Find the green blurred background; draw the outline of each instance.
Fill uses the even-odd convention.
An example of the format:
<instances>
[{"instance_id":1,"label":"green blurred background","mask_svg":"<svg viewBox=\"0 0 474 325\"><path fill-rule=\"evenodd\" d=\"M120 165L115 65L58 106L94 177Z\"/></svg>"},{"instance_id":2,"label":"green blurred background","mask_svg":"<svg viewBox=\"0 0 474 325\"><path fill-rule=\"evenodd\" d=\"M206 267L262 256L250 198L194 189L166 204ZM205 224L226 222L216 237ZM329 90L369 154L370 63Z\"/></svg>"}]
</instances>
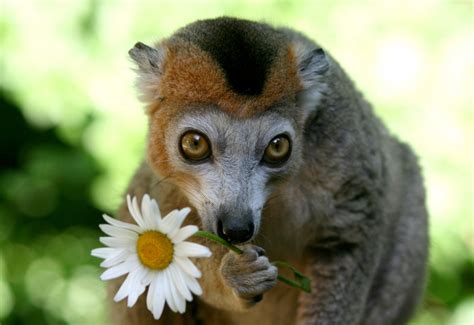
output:
<instances>
[{"instance_id":1,"label":"green blurred background","mask_svg":"<svg viewBox=\"0 0 474 325\"><path fill-rule=\"evenodd\" d=\"M474 74L473 2L469 1L197 1L134 1L130 0L44 1L0 0L0 145L0 323L9 324L99 324L106 323L105 286L99 279L99 261L89 256L90 249L98 246L100 216L102 211L113 213L132 173L143 155L146 126L142 105L135 99L132 66L126 52L139 40L149 44L171 34L176 29L196 19L230 15L291 26L308 34L330 51L346 69L392 131L416 149L424 169L431 220L431 243L430 279L425 300L413 324L474 324L474 234L473 215L474 117L473 96Z\"/></svg>"}]
</instances>

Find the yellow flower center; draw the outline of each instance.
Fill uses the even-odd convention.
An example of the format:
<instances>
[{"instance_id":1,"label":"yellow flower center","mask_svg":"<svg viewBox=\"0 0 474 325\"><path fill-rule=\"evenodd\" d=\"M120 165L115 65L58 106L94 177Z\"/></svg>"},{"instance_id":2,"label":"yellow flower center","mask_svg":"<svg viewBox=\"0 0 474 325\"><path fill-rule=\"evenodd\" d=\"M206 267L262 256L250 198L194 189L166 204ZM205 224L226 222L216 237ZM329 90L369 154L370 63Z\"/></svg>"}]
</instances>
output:
<instances>
[{"instance_id":1,"label":"yellow flower center","mask_svg":"<svg viewBox=\"0 0 474 325\"><path fill-rule=\"evenodd\" d=\"M137 241L137 253L139 258L143 265L147 266L149 268L159 270L166 268L170 264L172 260L174 251L173 244L168 237L164 234L160 232L156 231L147 231L140 235Z\"/></svg>"}]
</instances>

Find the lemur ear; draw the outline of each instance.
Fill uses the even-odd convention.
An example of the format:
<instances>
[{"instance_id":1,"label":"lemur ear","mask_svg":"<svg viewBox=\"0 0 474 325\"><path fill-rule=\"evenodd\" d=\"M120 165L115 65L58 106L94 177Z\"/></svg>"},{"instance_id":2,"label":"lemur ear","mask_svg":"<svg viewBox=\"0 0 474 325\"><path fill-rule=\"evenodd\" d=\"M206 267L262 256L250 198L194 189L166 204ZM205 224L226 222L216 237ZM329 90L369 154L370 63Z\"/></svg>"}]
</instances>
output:
<instances>
[{"instance_id":1,"label":"lemur ear","mask_svg":"<svg viewBox=\"0 0 474 325\"><path fill-rule=\"evenodd\" d=\"M329 62L327 56L322 48L317 48L319 49L314 49L306 53L301 53L299 57L297 57L298 63L298 70L301 81L304 89L310 88L316 83L317 83L321 76L325 74L329 69Z\"/></svg>"},{"instance_id":2,"label":"lemur ear","mask_svg":"<svg viewBox=\"0 0 474 325\"><path fill-rule=\"evenodd\" d=\"M330 69L330 60L322 48L315 48L313 44L307 45L308 44L295 43L294 48L299 78L303 89L297 94L297 98L298 106L301 107L304 113L304 118L308 117L313 112L316 110L326 87L324 77Z\"/></svg>"},{"instance_id":3,"label":"lemur ear","mask_svg":"<svg viewBox=\"0 0 474 325\"><path fill-rule=\"evenodd\" d=\"M138 75L137 82L137 87L141 93L140 98L142 101L149 103L159 98L158 89L160 78L162 74L162 69L164 58L164 53L163 49L150 47L138 41L133 48L128 51L129 55L137 65L138 69L136 71Z\"/></svg>"}]
</instances>

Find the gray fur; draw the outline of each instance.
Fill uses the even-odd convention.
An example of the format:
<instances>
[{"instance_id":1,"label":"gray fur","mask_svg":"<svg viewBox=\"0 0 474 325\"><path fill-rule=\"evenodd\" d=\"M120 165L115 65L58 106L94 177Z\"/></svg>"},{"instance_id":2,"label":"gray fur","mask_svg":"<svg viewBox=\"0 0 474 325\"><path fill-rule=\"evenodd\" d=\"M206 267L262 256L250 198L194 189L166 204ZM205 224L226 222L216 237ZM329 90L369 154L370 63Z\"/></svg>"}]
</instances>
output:
<instances>
[{"instance_id":1,"label":"gray fur","mask_svg":"<svg viewBox=\"0 0 474 325\"><path fill-rule=\"evenodd\" d=\"M130 58L134 60L138 67L137 72L138 77L137 82L137 88L140 92L140 99L144 102L148 103L158 99L159 95L157 91L162 71L162 67L164 60L164 50L161 48L152 48L138 41L133 48L128 51Z\"/></svg>"},{"instance_id":2,"label":"gray fur","mask_svg":"<svg viewBox=\"0 0 474 325\"><path fill-rule=\"evenodd\" d=\"M183 192L198 211L205 229L215 231L215 212L220 205L228 205L238 219L244 208L252 208L257 226L253 242L266 248L270 259L287 259L305 267L304 272L312 279L312 294L299 294L297 314L284 314L289 323L309 324L404 324L411 317L423 292L428 251L427 216L422 176L415 156L409 147L391 135L335 60L317 50L319 46L300 34L288 29L277 29L285 36L287 43L296 45L303 88L296 101L282 103L263 114L247 119L238 119L227 115L216 107L193 107L176 116L167 128L165 140L174 168L200 177L202 188L188 188ZM226 284L242 297L258 296L272 287L263 285L265 280L252 265L242 262L253 253L249 251L241 257L225 254L220 263L220 272ZM200 130L209 137L215 157L212 162L192 166L181 159L177 148L179 136L188 128ZM212 311L214 319L225 321L238 318L243 324L256 319L263 324L280 319L279 311L288 305L282 298L271 298L276 289L265 294L274 311L263 315L221 312L220 307L228 300L224 294L216 298L217 290L212 291L213 298L205 295L201 299L215 307ZM283 132L289 133L293 144L292 155L286 164L276 171L259 164L264 147L272 137ZM145 170L152 185L160 179L145 166ZM265 259L255 257L265 271L271 271ZM154 196L166 200L166 195L155 192ZM265 300L256 305L267 306Z\"/></svg>"},{"instance_id":3,"label":"gray fur","mask_svg":"<svg viewBox=\"0 0 474 325\"><path fill-rule=\"evenodd\" d=\"M302 323L333 324L404 324L412 314L421 295L424 284L427 255L427 217L423 184L416 158L409 147L393 138L340 67L332 60L330 70L324 76L325 91L319 103L319 109L305 124L305 166L288 186L282 193L287 196L288 210L298 214L308 214L314 235L306 244L306 249L312 262L307 271L312 277L312 294L301 296L299 318ZM294 190L302 194L299 200L294 200ZM318 200L326 200L322 206Z\"/></svg>"}]
</instances>

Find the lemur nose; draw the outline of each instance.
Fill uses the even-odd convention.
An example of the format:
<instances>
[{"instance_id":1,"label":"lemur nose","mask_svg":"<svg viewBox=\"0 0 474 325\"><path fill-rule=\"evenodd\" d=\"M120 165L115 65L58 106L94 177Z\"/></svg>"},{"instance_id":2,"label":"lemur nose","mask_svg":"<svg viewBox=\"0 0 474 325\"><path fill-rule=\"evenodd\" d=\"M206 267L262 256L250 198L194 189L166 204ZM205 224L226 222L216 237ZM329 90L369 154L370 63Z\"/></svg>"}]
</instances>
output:
<instances>
[{"instance_id":1,"label":"lemur nose","mask_svg":"<svg viewBox=\"0 0 474 325\"><path fill-rule=\"evenodd\" d=\"M252 221L247 224L239 225L241 224L227 224L221 220L219 220L217 226L217 232L218 236L228 241L233 244L237 244L245 242L251 239L253 235L254 231L254 225Z\"/></svg>"}]
</instances>

